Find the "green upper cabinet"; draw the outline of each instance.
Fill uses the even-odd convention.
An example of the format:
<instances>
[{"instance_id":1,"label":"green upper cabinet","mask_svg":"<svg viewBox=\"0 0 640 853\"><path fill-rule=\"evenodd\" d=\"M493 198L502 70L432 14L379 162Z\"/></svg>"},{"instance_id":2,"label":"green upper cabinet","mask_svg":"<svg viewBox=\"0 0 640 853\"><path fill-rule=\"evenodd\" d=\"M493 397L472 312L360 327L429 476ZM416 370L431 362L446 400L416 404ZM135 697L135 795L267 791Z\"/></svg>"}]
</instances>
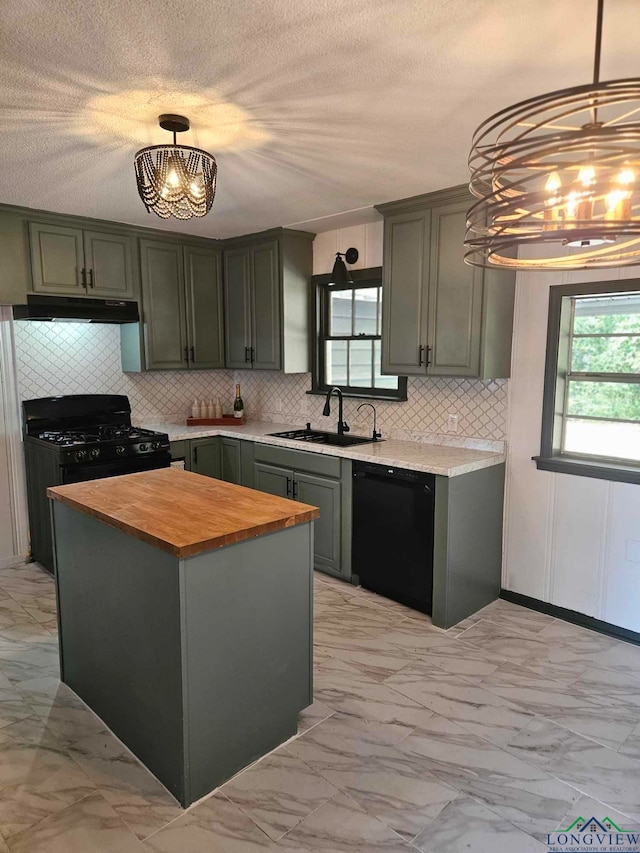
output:
<instances>
[{"instance_id":1,"label":"green upper cabinet","mask_svg":"<svg viewBox=\"0 0 640 853\"><path fill-rule=\"evenodd\" d=\"M86 295L86 270L84 262L83 237L81 229L49 224L33 223L29 225L34 292L55 294Z\"/></svg>"},{"instance_id":2,"label":"green upper cabinet","mask_svg":"<svg viewBox=\"0 0 640 853\"><path fill-rule=\"evenodd\" d=\"M230 368L281 370L287 373L308 372L310 361L309 317L309 283L312 271L312 234L282 229L275 229L268 232L227 241L224 256L224 267L226 366Z\"/></svg>"},{"instance_id":3,"label":"green upper cabinet","mask_svg":"<svg viewBox=\"0 0 640 853\"><path fill-rule=\"evenodd\" d=\"M251 314L250 251L245 248L235 248L224 251L224 267L226 366L230 368L242 368L251 366Z\"/></svg>"},{"instance_id":4,"label":"green upper cabinet","mask_svg":"<svg viewBox=\"0 0 640 853\"><path fill-rule=\"evenodd\" d=\"M188 366L188 354L183 251L181 244L143 239L140 243L141 272L146 362L147 369L180 369Z\"/></svg>"},{"instance_id":5,"label":"green upper cabinet","mask_svg":"<svg viewBox=\"0 0 640 853\"><path fill-rule=\"evenodd\" d=\"M250 268L252 272L252 333L253 349L252 356L253 368L279 370L282 366L280 324L280 290L278 260L279 247L277 241L271 241L264 244L250 247Z\"/></svg>"},{"instance_id":6,"label":"green upper cabinet","mask_svg":"<svg viewBox=\"0 0 640 853\"><path fill-rule=\"evenodd\" d=\"M33 290L38 293L65 295L128 298L135 299L137 290L133 259L134 253L134 238L125 233L95 231L41 222L29 222Z\"/></svg>"},{"instance_id":7,"label":"green upper cabinet","mask_svg":"<svg viewBox=\"0 0 640 853\"><path fill-rule=\"evenodd\" d=\"M134 238L128 235L93 231L83 231L83 237L88 295L105 297L134 298L136 294L133 259L135 244Z\"/></svg>"},{"instance_id":8,"label":"green upper cabinet","mask_svg":"<svg viewBox=\"0 0 640 853\"><path fill-rule=\"evenodd\" d=\"M467 211L473 201L465 186L378 206L384 216L383 311L382 361L384 373L401 375L452 376L488 379L509 377L515 279L514 272L486 270L464 264L464 243Z\"/></svg>"},{"instance_id":9,"label":"green upper cabinet","mask_svg":"<svg viewBox=\"0 0 640 853\"><path fill-rule=\"evenodd\" d=\"M224 367L224 348L221 263L220 252L216 249L206 247L183 245L173 241L140 239L140 256L142 287L142 310L144 333L144 358L140 360L139 349L141 345L138 332L129 328L122 330L123 350L123 369L128 370L155 369L159 370L192 369L212 369Z\"/></svg>"},{"instance_id":10,"label":"green upper cabinet","mask_svg":"<svg viewBox=\"0 0 640 853\"><path fill-rule=\"evenodd\" d=\"M223 300L222 288L221 257L219 251L206 248L186 246L184 250L187 322L187 333L189 341L190 367L213 369L225 367L224 355Z\"/></svg>"},{"instance_id":11,"label":"green upper cabinet","mask_svg":"<svg viewBox=\"0 0 640 853\"><path fill-rule=\"evenodd\" d=\"M28 222L23 216L6 211L0 209L0 305L24 304L26 300L26 294L32 287Z\"/></svg>"}]
</instances>

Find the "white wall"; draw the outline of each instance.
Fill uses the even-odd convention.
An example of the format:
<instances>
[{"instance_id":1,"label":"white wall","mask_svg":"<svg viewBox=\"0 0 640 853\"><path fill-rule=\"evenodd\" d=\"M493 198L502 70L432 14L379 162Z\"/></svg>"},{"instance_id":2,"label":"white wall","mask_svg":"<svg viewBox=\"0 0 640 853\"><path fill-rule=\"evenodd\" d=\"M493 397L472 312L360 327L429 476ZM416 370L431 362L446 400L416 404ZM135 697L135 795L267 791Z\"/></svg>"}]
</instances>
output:
<instances>
[{"instance_id":1,"label":"white wall","mask_svg":"<svg viewBox=\"0 0 640 853\"><path fill-rule=\"evenodd\" d=\"M382 265L383 245L383 222L381 218L379 221L337 229L316 234L313 245L313 274L331 273L337 252L344 252L352 246L359 250L359 260L353 265L349 265L349 269L363 269Z\"/></svg>"},{"instance_id":2,"label":"white wall","mask_svg":"<svg viewBox=\"0 0 640 853\"><path fill-rule=\"evenodd\" d=\"M509 408L504 583L507 589L583 613L632 630L640 631L640 486L539 471L530 457L539 454L549 290L550 285L638 277L640 269L628 268L587 273L549 273L520 271L517 277L513 356Z\"/></svg>"},{"instance_id":3,"label":"white wall","mask_svg":"<svg viewBox=\"0 0 640 853\"><path fill-rule=\"evenodd\" d=\"M13 344L11 332L11 314L9 309L0 306L0 569L26 560L28 547L24 485L21 460L20 429L18 410L18 400L13 357Z\"/></svg>"}]
</instances>

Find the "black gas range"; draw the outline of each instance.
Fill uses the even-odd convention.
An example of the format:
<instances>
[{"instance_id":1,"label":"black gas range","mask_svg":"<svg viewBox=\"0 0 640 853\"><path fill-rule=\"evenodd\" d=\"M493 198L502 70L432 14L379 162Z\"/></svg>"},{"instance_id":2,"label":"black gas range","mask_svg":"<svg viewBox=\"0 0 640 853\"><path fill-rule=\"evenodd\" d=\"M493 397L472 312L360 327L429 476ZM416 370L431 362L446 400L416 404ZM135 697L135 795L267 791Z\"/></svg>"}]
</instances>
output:
<instances>
[{"instance_id":1,"label":"black gas range","mask_svg":"<svg viewBox=\"0 0 640 853\"><path fill-rule=\"evenodd\" d=\"M49 506L45 491L48 487L166 467L170 465L169 439L166 434L132 426L129 399L122 395L71 395L23 401L23 418L24 445L32 552L34 559L53 572L53 550L50 527Z\"/></svg>"}]
</instances>

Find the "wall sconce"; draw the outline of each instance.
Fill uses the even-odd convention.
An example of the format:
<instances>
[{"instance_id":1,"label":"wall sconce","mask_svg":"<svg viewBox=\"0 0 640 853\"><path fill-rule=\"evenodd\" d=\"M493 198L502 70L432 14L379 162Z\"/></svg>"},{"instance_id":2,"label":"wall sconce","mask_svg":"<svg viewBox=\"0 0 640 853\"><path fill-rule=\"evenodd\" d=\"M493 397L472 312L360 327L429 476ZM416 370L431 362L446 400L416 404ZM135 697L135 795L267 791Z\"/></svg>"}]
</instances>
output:
<instances>
[{"instance_id":1,"label":"wall sconce","mask_svg":"<svg viewBox=\"0 0 640 853\"><path fill-rule=\"evenodd\" d=\"M353 284L353 280L347 267L345 261L351 265L356 263L359 257L359 251L355 248L349 248L345 253L337 252L329 284L332 285L344 285Z\"/></svg>"}]
</instances>

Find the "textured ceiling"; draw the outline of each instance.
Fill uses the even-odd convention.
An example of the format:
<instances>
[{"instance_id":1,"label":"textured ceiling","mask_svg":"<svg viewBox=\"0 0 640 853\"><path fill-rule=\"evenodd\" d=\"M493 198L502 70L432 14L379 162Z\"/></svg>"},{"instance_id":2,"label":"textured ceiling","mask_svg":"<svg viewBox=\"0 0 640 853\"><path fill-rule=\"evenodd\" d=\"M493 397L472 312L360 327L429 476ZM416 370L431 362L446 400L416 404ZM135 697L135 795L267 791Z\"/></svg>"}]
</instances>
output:
<instances>
[{"instance_id":1,"label":"textured ceiling","mask_svg":"<svg viewBox=\"0 0 640 853\"><path fill-rule=\"evenodd\" d=\"M0 22L0 201L211 236L228 236L278 225L304 222L467 181L466 158L473 129L485 116L510 103L548 90L590 82L596 0L197 0L2 0ZM219 163L218 191L212 212L202 220L164 222L146 213L137 195L132 162L137 148L171 139L155 122L161 112L183 112L191 118L193 130L180 139L212 151ZM605 5L602 78L640 76L640 1L610 0Z\"/></svg>"}]
</instances>

